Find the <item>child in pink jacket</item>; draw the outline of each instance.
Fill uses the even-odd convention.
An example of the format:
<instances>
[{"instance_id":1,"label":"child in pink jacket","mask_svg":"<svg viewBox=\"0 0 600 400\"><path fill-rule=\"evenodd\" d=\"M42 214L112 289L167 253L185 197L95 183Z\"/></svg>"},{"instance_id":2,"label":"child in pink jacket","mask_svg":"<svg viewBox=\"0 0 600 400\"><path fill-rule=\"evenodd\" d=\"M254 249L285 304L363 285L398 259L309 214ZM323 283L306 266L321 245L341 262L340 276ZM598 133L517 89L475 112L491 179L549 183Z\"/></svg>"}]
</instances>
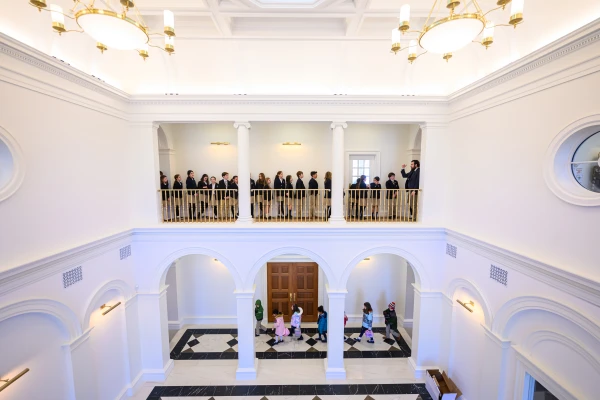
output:
<instances>
[{"instance_id":1,"label":"child in pink jacket","mask_svg":"<svg viewBox=\"0 0 600 400\"><path fill-rule=\"evenodd\" d=\"M275 318L275 321L273 327L276 337L275 343L273 345L283 342L283 336L289 335L289 330L285 327L283 318L283 314L276 309L272 311Z\"/></svg>"}]
</instances>

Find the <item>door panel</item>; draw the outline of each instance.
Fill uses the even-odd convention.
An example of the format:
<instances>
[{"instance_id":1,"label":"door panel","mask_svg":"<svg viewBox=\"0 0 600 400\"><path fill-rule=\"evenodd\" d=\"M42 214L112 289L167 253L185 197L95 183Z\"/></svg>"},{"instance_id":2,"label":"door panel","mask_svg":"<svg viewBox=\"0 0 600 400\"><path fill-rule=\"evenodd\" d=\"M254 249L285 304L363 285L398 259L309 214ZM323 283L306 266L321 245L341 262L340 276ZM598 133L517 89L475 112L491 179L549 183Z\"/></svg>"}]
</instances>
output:
<instances>
[{"instance_id":1,"label":"door panel","mask_svg":"<svg viewBox=\"0 0 600 400\"><path fill-rule=\"evenodd\" d=\"M267 282L269 311L268 322L274 322L272 315L272 310L277 309L284 314L284 320L289 323L291 316L291 308L292 304L297 303L304 311L302 319L303 322L316 322L318 317L317 310L318 304L318 265L315 263L267 263Z\"/></svg>"},{"instance_id":2,"label":"door panel","mask_svg":"<svg viewBox=\"0 0 600 400\"><path fill-rule=\"evenodd\" d=\"M292 289L293 277L291 274L292 269L289 264L277 263L267 263L267 269L268 307L269 314L267 319L270 323L275 321L272 315L273 310L277 309L284 314L284 320L288 320L291 316L291 309L290 296L293 292Z\"/></svg>"}]
</instances>

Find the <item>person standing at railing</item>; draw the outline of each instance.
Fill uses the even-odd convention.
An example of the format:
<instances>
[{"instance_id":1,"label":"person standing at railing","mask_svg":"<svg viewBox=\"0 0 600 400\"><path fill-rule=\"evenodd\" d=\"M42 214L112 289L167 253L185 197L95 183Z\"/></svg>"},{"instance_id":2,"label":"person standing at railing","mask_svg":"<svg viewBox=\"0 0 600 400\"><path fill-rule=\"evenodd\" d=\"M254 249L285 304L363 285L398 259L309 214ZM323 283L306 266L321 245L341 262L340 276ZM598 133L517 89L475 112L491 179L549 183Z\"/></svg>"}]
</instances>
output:
<instances>
[{"instance_id":1,"label":"person standing at railing","mask_svg":"<svg viewBox=\"0 0 600 400\"><path fill-rule=\"evenodd\" d=\"M256 186L257 192L254 201L258 208L257 213L257 217L260 218L262 213L263 218L268 215L264 213L263 204L265 193L265 189L266 181L264 173L260 172L258 176L258 181L257 179Z\"/></svg>"},{"instance_id":2,"label":"person standing at railing","mask_svg":"<svg viewBox=\"0 0 600 400\"><path fill-rule=\"evenodd\" d=\"M372 219L377 221L378 217L379 206L380 200L381 190L380 177L376 176L373 181L370 185L371 192L372 206Z\"/></svg>"},{"instance_id":3,"label":"person standing at railing","mask_svg":"<svg viewBox=\"0 0 600 400\"><path fill-rule=\"evenodd\" d=\"M367 190L368 188L366 184L366 176L362 174L357 182L358 201L359 213L359 217L362 221L365 217L367 205L368 194Z\"/></svg>"},{"instance_id":4,"label":"person standing at railing","mask_svg":"<svg viewBox=\"0 0 600 400\"><path fill-rule=\"evenodd\" d=\"M162 199L163 217L163 221L171 221L170 210L169 212L170 195L169 191L168 176L161 176L161 181L160 185L161 189Z\"/></svg>"},{"instance_id":5,"label":"person standing at railing","mask_svg":"<svg viewBox=\"0 0 600 400\"><path fill-rule=\"evenodd\" d=\"M324 196L324 204L326 208L326 220L330 219L331 213L331 192L332 178L332 174L329 170L325 174L324 183L324 187L326 190Z\"/></svg>"},{"instance_id":6,"label":"person standing at railing","mask_svg":"<svg viewBox=\"0 0 600 400\"><path fill-rule=\"evenodd\" d=\"M318 209L317 205L318 203L318 183L316 180L318 176L316 171L311 171L311 178L309 181L309 191L310 189L309 196L310 194L309 201L309 218L316 218L316 213Z\"/></svg>"},{"instance_id":7,"label":"person standing at railing","mask_svg":"<svg viewBox=\"0 0 600 400\"><path fill-rule=\"evenodd\" d=\"M216 177L212 176L211 175L209 186L208 185L209 193L208 191L209 199L209 203L213 210L213 219L217 219L218 217L218 203L219 201L217 192L218 186L216 179Z\"/></svg>"},{"instance_id":8,"label":"person standing at railing","mask_svg":"<svg viewBox=\"0 0 600 400\"><path fill-rule=\"evenodd\" d=\"M219 182L218 188L221 189L219 196L219 214L221 218L228 219L229 212L228 210L228 206L230 202L230 194L228 190L230 185L229 180L229 176L228 172L222 172L222 178Z\"/></svg>"},{"instance_id":9,"label":"person standing at railing","mask_svg":"<svg viewBox=\"0 0 600 400\"><path fill-rule=\"evenodd\" d=\"M401 173L404 179L406 177L405 185L405 189L410 190L408 200L411 216L411 220L414 220L416 217L416 213L413 213L413 207L416 209L418 197L418 193L420 176L420 164L419 160L412 160L410 166L411 170L407 173L405 172L406 164L403 163Z\"/></svg>"},{"instance_id":10,"label":"person standing at railing","mask_svg":"<svg viewBox=\"0 0 600 400\"><path fill-rule=\"evenodd\" d=\"M271 184L271 179L266 177L264 185L262 185L262 199L261 206L263 214L263 218L271 220L271 206L273 193L270 186ZM263 178L264 180L264 173Z\"/></svg>"},{"instance_id":11,"label":"person standing at railing","mask_svg":"<svg viewBox=\"0 0 600 400\"><path fill-rule=\"evenodd\" d=\"M198 182L198 190L199 188L198 200L200 208L199 219L200 217L204 218L208 217L207 213L208 209L207 191L208 185L208 179L209 179L207 174L203 174L201 178L200 182Z\"/></svg>"},{"instance_id":12,"label":"person standing at railing","mask_svg":"<svg viewBox=\"0 0 600 400\"><path fill-rule=\"evenodd\" d=\"M397 211L398 195L399 186L397 180L395 180L395 173L391 172L388 175L388 181L386 181L386 199L388 203L388 219L396 219L397 215Z\"/></svg>"},{"instance_id":13,"label":"person standing at railing","mask_svg":"<svg viewBox=\"0 0 600 400\"><path fill-rule=\"evenodd\" d=\"M356 190L357 182L352 182L350 186L349 187L349 209L348 211L350 219L352 219L352 217L356 217Z\"/></svg>"},{"instance_id":14,"label":"person standing at railing","mask_svg":"<svg viewBox=\"0 0 600 400\"><path fill-rule=\"evenodd\" d=\"M287 212L284 212L284 202L287 198L284 190L277 190L286 188L286 182L283 178L283 171L278 171L276 175L275 180L274 187L276 191L276 197L278 204L278 217L285 217Z\"/></svg>"},{"instance_id":15,"label":"person standing at railing","mask_svg":"<svg viewBox=\"0 0 600 400\"><path fill-rule=\"evenodd\" d=\"M230 206L231 212L235 219L236 218L237 218L239 213L238 210L238 176L233 176L233 177L230 183Z\"/></svg>"},{"instance_id":16,"label":"person standing at railing","mask_svg":"<svg viewBox=\"0 0 600 400\"><path fill-rule=\"evenodd\" d=\"M180 218L180 205L182 205L183 188L182 179L180 174L176 174L174 177L174 182L173 186L174 192L175 204L176 214L176 218Z\"/></svg>"},{"instance_id":17,"label":"person standing at railing","mask_svg":"<svg viewBox=\"0 0 600 400\"><path fill-rule=\"evenodd\" d=\"M254 218L254 206L255 194L256 184L254 180L253 181L252 176L250 176L250 205L251 217Z\"/></svg>"},{"instance_id":18,"label":"person standing at railing","mask_svg":"<svg viewBox=\"0 0 600 400\"><path fill-rule=\"evenodd\" d=\"M284 218L288 219L292 219L292 203L295 196L292 176L287 174L286 178L285 193L285 201L287 205L287 213Z\"/></svg>"},{"instance_id":19,"label":"person standing at railing","mask_svg":"<svg viewBox=\"0 0 600 400\"><path fill-rule=\"evenodd\" d=\"M197 192L197 185L194 176L194 170L188 170L187 173L186 185L186 189L188 189L188 211L190 220L196 219L196 214Z\"/></svg>"},{"instance_id":20,"label":"person standing at railing","mask_svg":"<svg viewBox=\"0 0 600 400\"><path fill-rule=\"evenodd\" d=\"M296 192L297 203L296 204L296 217L300 219L303 217L303 211L306 194L304 182L302 181L303 175L303 171L297 171Z\"/></svg>"}]
</instances>

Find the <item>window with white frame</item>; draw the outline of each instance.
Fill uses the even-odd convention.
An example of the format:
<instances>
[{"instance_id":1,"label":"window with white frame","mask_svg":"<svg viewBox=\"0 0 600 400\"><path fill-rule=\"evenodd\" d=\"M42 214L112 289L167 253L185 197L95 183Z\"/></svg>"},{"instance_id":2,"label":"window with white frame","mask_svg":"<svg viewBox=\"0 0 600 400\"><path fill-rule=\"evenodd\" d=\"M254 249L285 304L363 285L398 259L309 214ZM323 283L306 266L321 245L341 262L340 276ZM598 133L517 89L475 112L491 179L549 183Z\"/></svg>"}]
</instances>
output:
<instances>
[{"instance_id":1,"label":"window with white frame","mask_svg":"<svg viewBox=\"0 0 600 400\"><path fill-rule=\"evenodd\" d=\"M372 160L368 159L352 159L352 174L351 183L355 183L363 174L367 177L365 182L369 183L371 180L371 176Z\"/></svg>"}]
</instances>

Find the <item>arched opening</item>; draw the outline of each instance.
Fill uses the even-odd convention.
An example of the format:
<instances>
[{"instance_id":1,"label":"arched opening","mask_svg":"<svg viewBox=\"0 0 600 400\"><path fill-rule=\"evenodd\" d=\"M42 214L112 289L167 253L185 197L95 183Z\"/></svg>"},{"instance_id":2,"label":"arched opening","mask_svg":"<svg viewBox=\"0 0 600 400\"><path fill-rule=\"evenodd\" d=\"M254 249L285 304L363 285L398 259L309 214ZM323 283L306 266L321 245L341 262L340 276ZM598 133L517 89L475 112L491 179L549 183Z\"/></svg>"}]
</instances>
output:
<instances>
[{"instance_id":1,"label":"arched opening","mask_svg":"<svg viewBox=\"0 0 600 400\"><path fill-rule=\"evenodd\" d=\"M228 269L218 258L200 254L190 254L173 261L165 272L166 306L171 355L171 359L181 360L202 359L237 359L237 316L236 283Z\"/></svg>"},{"instance_id":2,"label":"arched opening","mask_svg":"<svg viewBox=\"0 0 600 400\"><path fill-rule=\"evenodd\" d=\"M91 363L91 370L95 376L98 398L117 398L125 389L131 380L130 367L130 350L129 346L127 317L125 307L126 301L131 297L132 291L126 283L121 281L112 281L100 288L89 302L85 317L84 324L85 329L93 328L90 334L90 344L92 356ZM138 354L135 350L131 354ZM138 321L132 321L134 325Z\"/></svg>"},{"instance_id":3,"label":"arched opening","mask_svg":"<svg viewBox=\"0 0 600 400\"><path fill-rule=\"evenodd\" d=\"M71 360L68 352L62 347L81 334L81 328L71 310L59 303L49 300L30 300L0 308L0 355L0 378L11 379L28 367L29 371L2 392L2 398L11 400L24 399L47 398L50 392L55 398L68 399L74 398L74 391Z\"/></svg>"},{"instance_id":4,"label":"arched opening","mask_svg":"<svg viewBox=\"0 0 600 400\"><path fill-rule=\"evenodd\" d=\"M403 258L395 254L381 253L366 257L356 265L347 279L346 288L348 292L345 303L348 322L345 331L347 339L344 348L347 357L355 358L406 358L411 356L411 348L414 314L414 297L415 273L412 266ZM373 310L370 314L363 311L365 301L369 303ZM372 324L372 339L369 331L365 332L361 327Z\"/></svg>"},{"instance_id":5,"label":"arched opening","mask_svg":"<svg viewBox=\"0 0 600 400\"><path fill-rule=\"evenodd\" d=\"M326 288L329 284L328 276L318 259L307 254L293 254L282 250L262 260L254 276L254 303L260 302L263 309L262 322L259 321L260 316L257 312L255 331L256 336L255 347L257 359L278 359L293 358L327 358L327 324L322 322L320 331L318 323L320 315L319 306L323 306L325 318L328 308L328 298ZM292 323L296 321L293 309L295 303L301 310L300 329L293 327ZM274 325L279 315L282 319L285 329L274 329ZM289 336L285 335L286 329Z\"/></svg>"}]
</instances>

